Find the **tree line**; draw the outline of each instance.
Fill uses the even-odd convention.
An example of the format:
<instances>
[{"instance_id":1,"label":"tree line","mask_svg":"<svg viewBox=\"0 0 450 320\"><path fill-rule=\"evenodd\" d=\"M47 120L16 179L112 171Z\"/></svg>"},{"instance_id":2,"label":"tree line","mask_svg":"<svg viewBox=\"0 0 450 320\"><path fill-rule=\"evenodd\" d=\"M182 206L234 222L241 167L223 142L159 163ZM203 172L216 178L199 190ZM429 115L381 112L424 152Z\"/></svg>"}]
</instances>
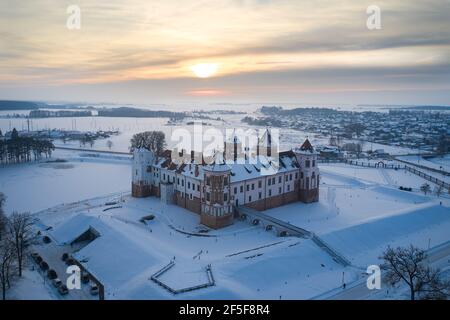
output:
<instances>
[{"instance_id":1,"label":"tree line","mask_svg":"<svg viewBox=\"0 0 450 320\"><path fill-rule=\"evenodd\" d=\"M20 137L16 129L14 128L11 133L11 138L4 138L0 130L0 163L5 164L17 163L34 161L42 159L43 156L50 157L55 148L53 144L50 140L38 139L31 137Z\"/></svg>"},{"instance_id":2,"label":"tree line","mask_svg":"<svg viewBox=\"0 0 450 320\"><path fill-rule=\"evenodd\" d=\"M3 208L6 198L3 193L0 193L0 283L2 295L2 299L6 301L6 291L10 289L14 280L22 276L26 256L31 245L35 242L37 234L33 232L33 228L34 220L29 213L23 213L13 212L8 218L4 213Z\"/></svg>"}]
</instances>

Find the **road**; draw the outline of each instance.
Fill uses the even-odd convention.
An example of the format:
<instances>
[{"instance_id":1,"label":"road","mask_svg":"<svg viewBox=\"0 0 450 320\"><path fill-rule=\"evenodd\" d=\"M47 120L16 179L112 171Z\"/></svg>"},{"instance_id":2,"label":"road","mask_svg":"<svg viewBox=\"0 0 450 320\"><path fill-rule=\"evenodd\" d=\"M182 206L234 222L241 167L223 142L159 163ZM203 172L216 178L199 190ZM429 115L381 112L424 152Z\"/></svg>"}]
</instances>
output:
<instances>
[{"instance_id":1,"label":"road","mask_svg":"<svg viewBox=\"0 0 450 320\"><path fill-rule=\"evenodd\" d=\"M359 300L370 299L370 296L380 292L377 290L369 290L366 285L366 281L362 281L356 285L348 288L328 298L330 300ZM429 264L440 268L444 265L448 266L450 263L450 241L444 244L431 249L428 252L428 258L427 260Z\"/></svg>"}]
</instances>

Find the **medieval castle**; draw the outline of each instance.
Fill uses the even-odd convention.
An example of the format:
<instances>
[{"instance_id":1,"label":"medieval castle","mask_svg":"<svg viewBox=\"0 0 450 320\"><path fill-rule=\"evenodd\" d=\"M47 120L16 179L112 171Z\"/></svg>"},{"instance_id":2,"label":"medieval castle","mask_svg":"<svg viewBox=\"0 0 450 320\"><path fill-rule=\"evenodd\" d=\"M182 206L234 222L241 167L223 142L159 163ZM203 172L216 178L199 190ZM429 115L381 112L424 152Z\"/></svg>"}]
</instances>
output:
<instances>
[{"instance_id":1,"label":"medieval castle","mask_svg":"<svg viewBox=\"0 0 450 320\"><path fill-rule=\"evenodd\" d=\"M261 173L262 169L266 169L271 163L266 164L259 162L252 164L238 161L242 151L242 144L235 135L225 143L225 151L220 159L216 157L212 164L198 164L194 159L194 153L191 152L190 161L177 164L172 155L174 151L166 150L158 156L146 149L135 149L132 170L132 197L158 196L164 203L174 203L200 215L200 222L209 227L216 229L224 227L233 223L235 209L239 206L246 206L261 211L297 201L308 203L319 201L319 170L317 166L317 153L307 139L300 147L278 153L278 167L269 175ZM263 137L258 142L257 154L264 149L266 155L270 155L272 149L270 133L267 129ZM231 157L232 161L226 161L225 155Z\"/></svg>"}]
</instances>

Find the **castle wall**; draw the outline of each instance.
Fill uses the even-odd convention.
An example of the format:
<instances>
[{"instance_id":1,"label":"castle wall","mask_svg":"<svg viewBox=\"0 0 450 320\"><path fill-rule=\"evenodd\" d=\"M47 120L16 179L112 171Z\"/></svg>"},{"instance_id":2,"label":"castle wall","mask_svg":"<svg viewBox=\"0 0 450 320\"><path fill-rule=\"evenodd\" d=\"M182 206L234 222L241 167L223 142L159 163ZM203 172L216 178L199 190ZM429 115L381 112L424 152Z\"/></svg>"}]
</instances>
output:
<instances>
[{"instance_id":1,"label":"castle wall","mask_svg":"<svg viewBox=\"0 0 450 320\"><path fill-rule=\"evenodd\" d=\"M319 188L315 188L313 189L308 189L310 190L304 189L300 189L299 192L299 200L305 203L310 203L319 201Z\"/></svg>"},{"instance_id":2,"label":"castle wall","mask_svg":"<svg viewBox=\"0 0 450 320\"><path fill-rule=\"evenodd\" d=\"M246 204L246 206L259 211L262 211L281 206L298 201L299 199L298 191L294 190L295 191L285 193L264 199L259 200L249 203Z\"/></svg>"},{"instance_id":3,"label":"castle wall","mask_svg":"<svg viewBox=\"0 0 450 320\"><path fill-rule=\"evenodd\" d=\"M186 209L192 212L199 214L201 213L201 202L200 198L195 197L194 196L192 200L186 197L182 198L181 196L181 192L177 191L175 194L175 201L174 201L177 205Z\"/></svg>"}]
</instances>

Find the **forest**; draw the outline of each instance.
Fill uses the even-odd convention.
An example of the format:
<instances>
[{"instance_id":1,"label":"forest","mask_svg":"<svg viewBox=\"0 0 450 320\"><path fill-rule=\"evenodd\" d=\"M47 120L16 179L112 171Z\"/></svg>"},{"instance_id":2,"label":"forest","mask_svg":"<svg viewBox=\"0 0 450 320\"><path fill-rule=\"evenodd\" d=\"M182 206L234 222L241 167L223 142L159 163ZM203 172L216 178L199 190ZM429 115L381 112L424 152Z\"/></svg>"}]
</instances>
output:
<instances>
[{"instance_id":1,"label":"forest","mask_svg":"<svg viewBox=\"0 0 450 320\"><path fill-rule=\"evenodd\" d=\"M20 137L16 129L14 127L9 138L4 137L0 130L0 164L8 164L28 162L39 160L44 156L47 158L50 157L52 152L55 148L52 142L46 139L38 139L30 137Z\"/></svg>"}]
</instances>

